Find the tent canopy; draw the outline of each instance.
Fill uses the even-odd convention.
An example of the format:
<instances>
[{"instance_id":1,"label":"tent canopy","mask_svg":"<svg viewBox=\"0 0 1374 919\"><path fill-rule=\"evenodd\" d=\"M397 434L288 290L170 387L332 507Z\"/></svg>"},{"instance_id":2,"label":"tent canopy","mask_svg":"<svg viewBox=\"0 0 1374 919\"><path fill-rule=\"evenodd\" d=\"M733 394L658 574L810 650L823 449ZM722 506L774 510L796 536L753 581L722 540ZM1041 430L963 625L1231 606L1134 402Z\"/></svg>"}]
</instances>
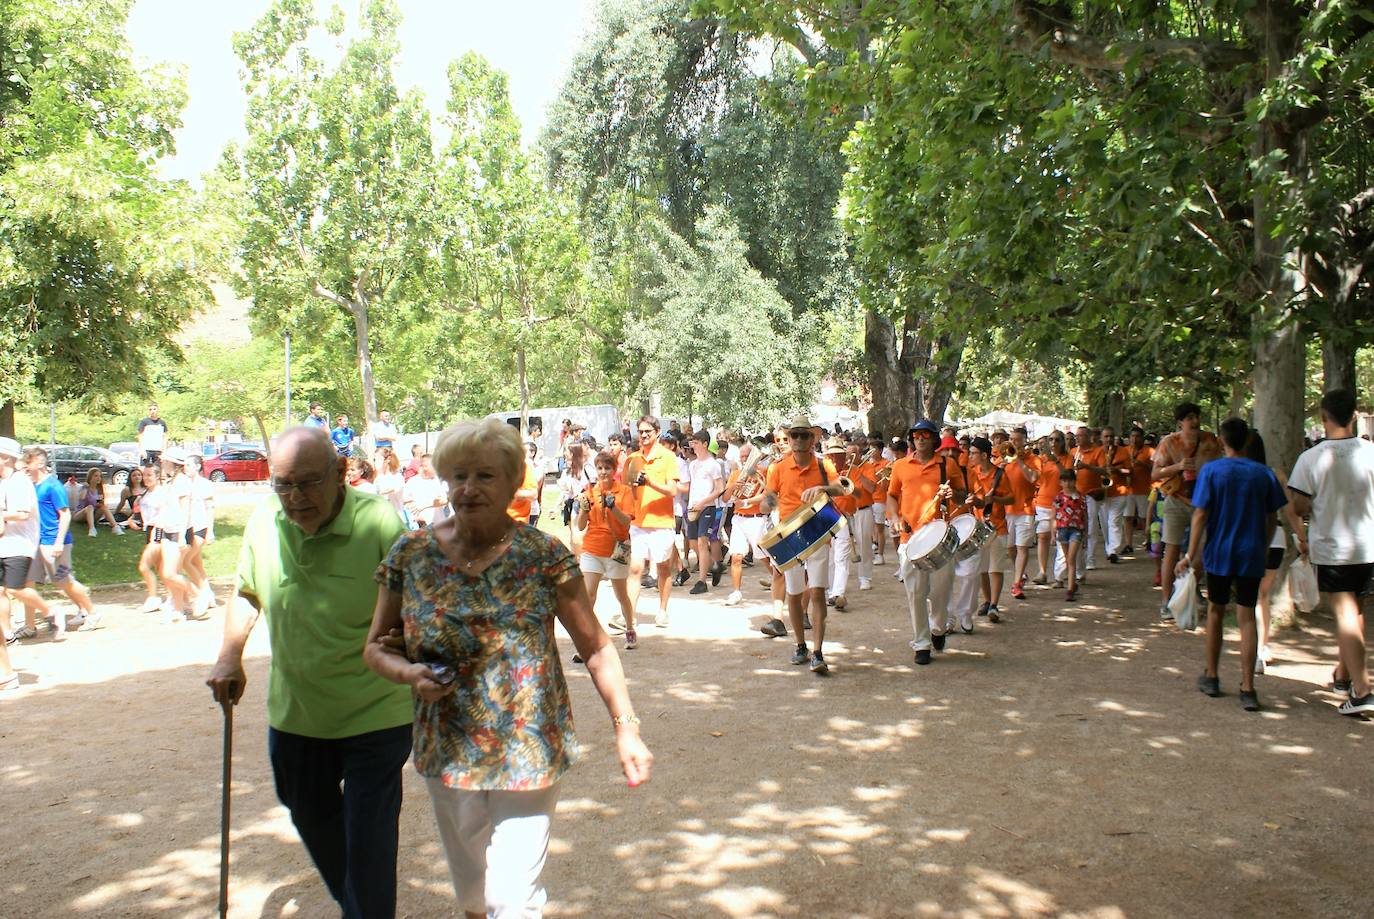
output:
<instances>
[{"instance_id":1,"label":"tent canopy","mask_svg":"<svg viewBox=\"0 0 1374 919\"><path fill-rule=\"evenodd\" d=\"M1008 429L1020 426L1026 427L1029 436L1033 439L1046 435L1055 430L1071 430L1083 425L1081 420L1070 419L997 410L975 419L956 423L961 428Z\"/></svg>"}]
</instances>

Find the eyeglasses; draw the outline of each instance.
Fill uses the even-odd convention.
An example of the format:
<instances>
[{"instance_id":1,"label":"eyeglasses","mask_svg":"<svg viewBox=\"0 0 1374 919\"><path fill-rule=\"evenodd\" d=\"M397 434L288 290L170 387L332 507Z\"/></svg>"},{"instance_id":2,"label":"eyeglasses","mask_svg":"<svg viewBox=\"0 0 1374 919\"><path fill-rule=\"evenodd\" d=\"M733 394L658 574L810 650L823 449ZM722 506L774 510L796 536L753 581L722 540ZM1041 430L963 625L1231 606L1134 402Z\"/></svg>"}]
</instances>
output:
<instances>
[{"instance_id":1,"label":"eyeglasses","mask_svg":"<svg viewBox=\"0 0 1374 919\"><path fill-rule=\"evenodd\" d=\"M304 492L317 489L327 481L327 477L323 476L318 479L300 482L291 482L281 481L275 478L271 478L271 488L279 496L289 495L293 491L299 491Z\"/></svg>"},{"instance_id":2,"label":"eyeglasses","mask_svg":"<svg viewBox=\"0 0 1374 919\"><path fill-rule=\"evenodd\" d=\"M655 429L651 428L641 428L637 430L641 436L648 435L652 435L656 433Z\"/></svg>"},{"instance_id":3,"label":"eyeglasses","mask_svg":"<svg viewBox=\"0 0 1374 919\"><path fill-rule=\"evenodd\" d=\"M793 431L788 433L788 437L791 439L799 439L804 440L813 438L813 433L809 431Z\"/></svg>"}]
</instances>

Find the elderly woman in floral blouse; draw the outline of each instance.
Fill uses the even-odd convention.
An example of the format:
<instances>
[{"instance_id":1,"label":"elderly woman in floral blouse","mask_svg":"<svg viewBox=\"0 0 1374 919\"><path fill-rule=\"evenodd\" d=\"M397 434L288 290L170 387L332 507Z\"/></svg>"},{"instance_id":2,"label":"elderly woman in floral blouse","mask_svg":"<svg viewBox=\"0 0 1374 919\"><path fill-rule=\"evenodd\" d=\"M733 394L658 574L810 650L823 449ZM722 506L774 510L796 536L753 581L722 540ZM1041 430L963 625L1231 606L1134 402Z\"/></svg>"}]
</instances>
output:
<instances>
[{"instance_id":1,"label":"elderly woman in floral blouse","mask_svg":"<svg viewBox=\"0 0 1374 919\"><path fill-rule=\"evenodd\" d=\"M453 515L430 528L408 533L397 542L376 575L382 587L364 659L382 677L413 686L415 701L415 765L427 781L459 904L469 918L541 916L545 895L539 879L544 864L559 780L577 755L568 692L555 641L555 617L567 630L612 718L621 766L631 787L648 780L652 757L640 738L617 652L595 617L576 560L558 539L512 520L505 512L524 474L525 455L515 429L496 419L456 424L441 435L432 457L438 474L447 484Z\"/></svg>"}]
</instances>

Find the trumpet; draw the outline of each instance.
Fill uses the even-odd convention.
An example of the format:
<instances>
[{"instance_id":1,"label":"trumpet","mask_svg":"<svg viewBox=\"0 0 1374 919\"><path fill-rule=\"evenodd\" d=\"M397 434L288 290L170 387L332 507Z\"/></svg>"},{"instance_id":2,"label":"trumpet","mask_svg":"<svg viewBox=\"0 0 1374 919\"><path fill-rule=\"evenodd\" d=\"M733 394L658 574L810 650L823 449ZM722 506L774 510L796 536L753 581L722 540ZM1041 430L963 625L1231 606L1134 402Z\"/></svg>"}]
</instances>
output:
<instances>
[{"instance_id":1,"label":"trumpet","mask_svg":"<svg viewBox=\"0 0 1374 919\"><path fill-rule=\"evenodd\" d=\"M1002 444L998 449L1000 456L1007 460L1013 459L1019 454L1017 448L1009 441Z\"/></svg>"}]
</instances>

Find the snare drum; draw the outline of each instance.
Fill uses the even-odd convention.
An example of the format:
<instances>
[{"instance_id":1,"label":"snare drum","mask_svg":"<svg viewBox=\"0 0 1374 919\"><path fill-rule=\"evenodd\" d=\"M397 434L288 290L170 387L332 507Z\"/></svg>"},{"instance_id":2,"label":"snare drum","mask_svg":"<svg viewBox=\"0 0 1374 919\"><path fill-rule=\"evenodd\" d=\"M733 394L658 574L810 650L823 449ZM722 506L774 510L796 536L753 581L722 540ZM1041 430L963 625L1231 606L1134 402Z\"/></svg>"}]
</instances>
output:
<instances>
[{"instance_id":1,"label":"snare drum","mask_svg":"<svg viewBox=\"0 0 1374 919\"><path fill-rule=\"evenodd\" d=\"M993 527L971 514L963 514L951 521L951 525L958 534L959 543L955 556L955 561L963 561L976 555L986 543L996 532Z\"/></svg>"},{"instance_id":2,"label":"snare drum","mask_svg":"<svg viewBox=\"0 0 1374 919\"><path fill-rule=\"evenodd\" d=\"M822 495L809 504L803 505L760 538L759 545L772 559L775 566L783 572L804 561L830 541L843 520L843 516L826 495Z\"/></svg>"},{"instance_id":3,"label":"snare drum","mask_svg":"<svg viewBox=\"0 0 1374 919\"><path fill-rule=\"evenodd\" d=\"M936 520L926 524L914 532L904 546L906 560L918 568L928 571L938 570L954 559L959 543L959 532L950 524L940 520Z\"/></svg>"}]
</instances>

